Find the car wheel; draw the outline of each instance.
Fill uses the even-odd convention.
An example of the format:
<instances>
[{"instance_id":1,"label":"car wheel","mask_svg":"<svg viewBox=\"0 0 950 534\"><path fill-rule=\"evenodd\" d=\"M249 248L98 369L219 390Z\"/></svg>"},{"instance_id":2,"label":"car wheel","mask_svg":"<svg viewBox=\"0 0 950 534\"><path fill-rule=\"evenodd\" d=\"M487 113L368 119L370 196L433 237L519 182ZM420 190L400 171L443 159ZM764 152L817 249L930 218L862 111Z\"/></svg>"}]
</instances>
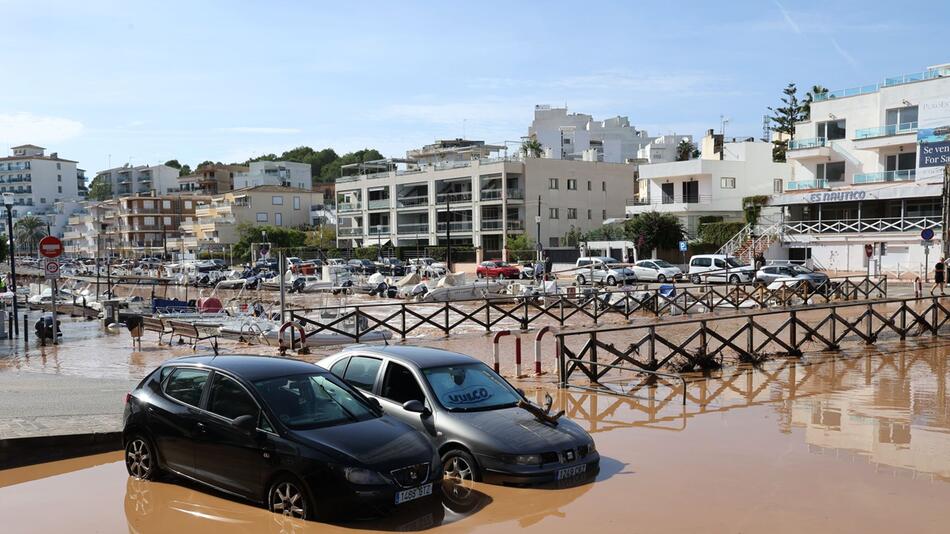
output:
<instances>
[{"instance_id":1,"label":"car wheel","mask_svg":"<svg viewBox=\"0 0 950 534\"><path fill-rule=\"evenodd\" d=\"M151 480L155 478L159 471L155 450L150 441L142 435L135 435L129 441L126 446L125 453L125 461L127 469L129 475L136 478L146 480Z\"/></svg>"},{"instance_id":2,"label":"car wheel","mask_svg":"<svg viewBox=\"0 0 950 534\"><path fill-rule=\"evenodd\" d=\"M661 283L665 283L666 281L667 280L665 275L663 274L659 274L657 277L657 282Z\"/></svg>"},{"instance_id":3,"label":"car wheel","mask_svg":"<svg viewBox=\"0 0 950 534\"><path fill-rule=\"evenodd\" d=\"M582 275L578 275L576 278L577 284L580 285L584 285L586 282L586 280L584 276Z\"/></svg>"},{"instance_id":4,"label":"car wheel","mask_svg":"<svg viewBox=\"0 0 950 534\"><path fill-rule=\"evenodd\" d=\"M289 477L283 477L276 480L270 487L267 500L268 508L271 512L293 518L307 520L315 516L311 500L302 484L296 479Z\"/></svg>"},{"instance_id":5,"label":"car wheel","mask_svg":"<svg viewBox=\"0 0 950 534\"><path fill-rule=\"evenodd\" d=\"M477 272L476 275L477 278L480 279L484 278L484 274L480 272Z\"/></svg>"},{"instance_id":6,"label":"car wheel","mask_svg":"<svg viewBox=\"0 0 950 534\"><path fill-rule=\"evenodd\" d=\"M444 478L459 481L481 481L481 472L473 457L468 452L457 449L453 449L444 454L442 457L443 470Z\"/></svg>"},{"instance_id":7,"label":"car wheel","mask_svg":"<svg viewBox=\"0 0 950 534\"><path fill-rule=\"evenodd\" d=\"M739 276L737 275L731 275L729 278L729 282L732 284L739 284L740 280Z\"/></svg>"},{"instance_id":8,"label":"car wheel","mask_svg":"<svg viewBox=\"0 0 950 534\"><path fill-rule=\"evenodd\" d=\"M702 283L701 277L698 275L692 275L690 278L691 283L698 285Z\"/></svg>"},{"instance_id":9,"label":"car wheel","mask_svg":"<svg viewBox=\"0 0 950 534\"><path fill-rule=\"evenodd\" d=\"M611 276L608 276L606 280L606 285L612 285L610 286L616 285L616 281L615 277Z\"/></svg>"}]
</instances>

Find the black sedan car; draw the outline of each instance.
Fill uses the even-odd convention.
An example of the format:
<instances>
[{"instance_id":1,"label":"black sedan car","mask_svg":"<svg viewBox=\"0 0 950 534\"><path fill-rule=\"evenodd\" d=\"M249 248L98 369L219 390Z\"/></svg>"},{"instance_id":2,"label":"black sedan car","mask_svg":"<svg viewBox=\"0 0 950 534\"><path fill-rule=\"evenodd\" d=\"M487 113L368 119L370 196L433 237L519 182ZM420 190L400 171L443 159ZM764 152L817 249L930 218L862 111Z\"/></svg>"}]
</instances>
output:
<instances>
[{"instance_id":1,"label":"black sedan car","mask_svg":"<svg viewBox=\"0 0 950 534\"><path fill-rule=\"evenodd\" d=\"M432 495L441 479L440 458L424 436L398 419L383 414L377 402L367 398L330 373L304 362L257 356L200 356L170 360L151 373L126 397L123 437L127 470L131 476L149 480L165 470L235 495L266 504L271 511L298 518L321 519L343 510L384 511L397 505Z\"/></svg>"},{"instance_id":2,"label":"black sedan car","mask_svg":"<svg viewBox=\"0 0 950 534\"><path fill-rule=\"evenodd\" d=\"M599 457L592 437L574 422L553 416L527 401L521 393L481 361L466 355L437 349L403 346L355 346L322 360L318 364L380 402L385 411L424 432L438 448L445 478L515 484L530 484L555 481L563 482L591 477L599 468Z\"/></svg>"},{"instance_id":3,"label":"black sedan car","mask_svg":"<svg viewBox=\"0 0 950 534\"><path fill-rule=\"evenodd\" d=\"M376 265L371 261L367 259L350 259L347 263L347 268L354 274L370 275L375 273L377 269Z\"/></svg>"}]
</instances>

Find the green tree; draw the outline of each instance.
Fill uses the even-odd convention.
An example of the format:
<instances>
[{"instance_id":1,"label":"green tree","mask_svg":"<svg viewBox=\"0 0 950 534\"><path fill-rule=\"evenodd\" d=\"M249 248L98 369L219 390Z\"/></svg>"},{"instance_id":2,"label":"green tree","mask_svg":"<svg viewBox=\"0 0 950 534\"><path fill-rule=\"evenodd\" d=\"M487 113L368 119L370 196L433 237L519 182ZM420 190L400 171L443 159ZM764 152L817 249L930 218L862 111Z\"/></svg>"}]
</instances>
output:
<instances>
[{"instance_id":1,"label":"green tree","mask_svg":"<svg viewBox=\"0 0 950 534\"><path fill-rule=\"evenodd\" d=\"M8 238L6 234L2 234L4 235L0 235L0 262L6 261L7 257L8 242Z\"/></svg>"},{"instance_id":2,"label":"green tree","mask_svg":"<svg viewBox=\"0 0 950 534\"><path fill-rule=\"evenodd\" d=\"M802 120L810 120L810 107L817 95L823 95L828 93L828 89L820 85L813 85L811 89L807 92L802 104Z\"/></svg>"},{"instance_id":3,"label":"green tree","mask_svg":"<svg viewBox=\"0 0 950 534\"><path fill-rule=\"evenodd\" d=\"M192 171L191 167L187 164L183 164L179 171L179 176L186 176L192 174Z\"/></svg>"},{"instance_id":4,"label":"green tree","mask_svg":"<svg viewBox=\"0 0 950 534\"><path fill-rule=\"evenodd\" d=\"M180 170L182 167L181 163L176 159L172 159L165 162L164 165L167 166L178 169Z\"/></svg>"},{"instance_id":5,"label":"green tree","mask_svg":"<svg viewBox=\"0 0 950 534\"><path fill-rule=\"evenodd\" d=\"M535 241L526 234L512 234L507 237L506 242L510 261L518 261L534 259L536 256L536 248Z\"/></svg>"},{"instance_id":6,"label":"green tree","mask_svg":"<svg viewBox=\"0 0 950 534\"><path fill-rule=\"evenodd\" d=\"M87 198L90 200L100 201L112 198L113 195L111 181L104 177L97 177L92 180L88 189Z\"/></svg>"},{"instance_id":7,"label":"green tree","mask_svg":"<svg viewBox=\"0 0 950 534\"><path fill-rule=\"evenodd\" d=\"M772 125L771 130L782 135L786 138L773 142L773 160L779 162L785 162L788 143L794 136L795 124L804 118L804 107L797 97L797 89L795 83L790 83L783 91L784 95L781 100L783 105L776 108L768 107L773 114L769 119Z\"/></svg>"},{"instance_id":8,"label":"green tree","mask_svg":"<svg viewBox=\"0 0 950 534\"><path fill-rule=\"evenodd\" d=\"M622 223L614 223L600 226L585 233L581 236L581 241L599 241L622 240L626 238L624 227Z\"/></svg>"},{"instance_id":9,"label":"green tree","mask_svg":"<svg viewBox=\"0 0 950 534\"><path fill-rule=\"evenodd\" d=\"M634 243L637 248L640 257L646 257L652 254L653 249L673 249L677 247L679 242L685 239L686 234L685 229L679 218L672 214L652 211L637 216L624 222L623 225L626 238Z\"/></svg>"},{"instance_id":10,"label":"green tree","mask_svg":"<svg viewBox=\"0 0 950 534\"><path fill-rule=\"evenodd\" d=\"M340 170L343 165L358 163L384 159L383 155L375 149L363 149L354 152L348 153L326 164L322 167L319 182L334 182L340 175Z\"/></svg>"},{"instance_id":11,"label":"green tree","mask_svg":"<svg viewBox=\"0 0 950 534\"><path fill-rule=\"evenodd\" d=\"M233 248L235 256L243 261L250 260L251 243L258 243L262 241L262 232L266 232L267 240L272 246L272 254L281 249L289 249L300 248L304 246L308 235L301 230L265 225L255 225L248 223L241 223L237 228L239 239Z\"/></svg>"},{"instance_id":12,"label":"green tree","mask_svg":"<svg viewBox=\"0 0 950 534\"><path fill-rule=\"evenodd\" d=\"M38 242L44 237L48 235L47 230L47 221L36 216L28 215L18 219L14 226L14 237L16 241L22 245L26 245L31 253L37 250Z\"/></svg>"},{"instance_id":13,"label":"green tree","mask_svg":"<svg viewBox=\"0 0 950 534\"><path fill-rule=\"evenodd\" d=\"M531 137L524 140L521 145L520 150L523 156L528 157L541 157L543 151L543 147L535 137Z\"/></svg>"},{"instance_id":14,"label":"green tree","mask_svg":"<svg viewBox=\"0 0 950 534\"><path fill-rule=\"evenodd\" d=\"M574 247L578 246L581 239L582 235L581 231L575 227L572 226L570 230L565 234L562 240L565 246L569 246Z\"/></svg>"},{"instance_id":15,"label":"green tree","mask_svg":"<svg viewBox=\"0 0 950 534\"><path fill-rule=\"evenodd\" d=\"M308 232L306 238L305 245L309 247L314 247L324 249L334 248L336 245L336 234L335 227L328 225L323 225L315 230Z\"/></svg>"},{"instance_id":16,"label":"green tree","mask_svg":"<svg viewBox=\"0 0 950 534\"><path fill-rule=\"evenodd\" d=\"M676 161L685 161L690 159L696 151L696 145L689 140L684 138L679 143L676 148Z\"/></svg>"}]
</instances>

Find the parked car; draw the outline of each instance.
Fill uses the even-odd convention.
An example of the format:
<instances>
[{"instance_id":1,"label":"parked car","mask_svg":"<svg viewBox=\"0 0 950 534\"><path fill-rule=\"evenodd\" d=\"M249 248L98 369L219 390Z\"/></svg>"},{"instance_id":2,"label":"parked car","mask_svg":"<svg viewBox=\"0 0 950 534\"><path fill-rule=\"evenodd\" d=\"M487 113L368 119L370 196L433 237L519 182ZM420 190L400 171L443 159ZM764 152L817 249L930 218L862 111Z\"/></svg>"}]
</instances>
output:
<instances>
[{"instance_id":1,"label":"parked car","mask_svg":"<svg viewBox=\"0 0 950 534\"><path fill-rule=\"evenodd\" d=\"M340 258L328 258L327 261L327 265L346 265L346 261Z\"/></svg>"},{"instance_id":2,"label":"parked car","mask_svg":"<svg viewBox=\"0 0 950 534\"><path fill-rule=\"evenodd\" d=\"M755 275L754 267L744 264L734 257L720 254L694 255L690 260L689 267L689 278L692 283L697 284L709 282L748 283L752 281Z\"/></svg>"},{"instance_id":3,"label":"parked car","mask_svg":"<svg viewBox=\"0 0 950 534\"><path fill-rule=\"evenodd\" d=\"M576 260L576 269L575 279L578 285L584 285L588 283L611 285L625 285L637 282L637 276L632 268L620 265L619 261L611 257L599 256L595 257L581 257Z\"/></svg>"},{"instance_id":4,"label":"parked car","mask_svg":"<svg viewBox=\"0 0 950 534\"><path fill-rule=\"evenodd\" d=\"M379 272L385 275L392 276L402 276L406 274L406 268L402 261L397 258L382 258L382 260L375 263L378 271Z\"/></svg>"},{"instance_id":5,"label":"parked car","mask_svg":"<svg viewBox=\"0 0 950 534\"><path fill-rule=\"evenodd\" d=\"M409 424L430 438L440 453L444 478L522 484L571 479L594 475L599 465L599 457L592 437L575 423L563 418L544 422L540 416L545 410L528 403L523 394L481 361L470 356L438 349L407 346L354 346L317 363L381 403L386 412Z\"/></svg>"},{"instance_id":6,"label":"parked car","mask_svg":"<svg viewBox=\"0 0 950 534\"><path fill-rule=\"evenodd\" d=\"M682 278L683 274L680 268L675 266L664 260L658 259L638 260L632 267L638 279L656 281L661 283L665 282L678 280Z\"/></svg>"},{"instance_id":7,"label":"parked car","mask_svg":"<svg viewBox=\"0 0 950 534\"><path fill-rule=\"evenodd\" d=\"M476 277L481 278L515 279L521 277L521 269L516 266L500 260L490 260L481 262L476 268Z\"/></svg>"},{"instance_id":8,"label":"parked car","mask_svg":"<svg viewBox=\"0 0 950 534\"><path fill-rule=\"evenodd\" d=\"M535 262L530 260L523 260L518 262L521 270L521 278L526 279L535 279L535 272L534 266Z\"/></svg>"},{"instance_id":9,"label":"parked car","mask_svg":"<svg viewBox=\"0 0 950 534\"><path fill-rule=\"evenodd\" d=\"M224 492L266 504L271 511L302 519L323 519L336 511L355 507L391 507L432 494L442 476L440 459L431 443L411 426L383 413L378 402L368 398L327 371L298 360L242 355L238 356L199 356L170 360L149 374L125 399L123 438L127 471L133 477L150 480L163 472L178 474Z\"/></svg>"},{"instance_id":10,"label":"parked car","mask_svg":"<svg viewBox=\"0 0 950 534\"><path fill-rule=\"evenodd\" d=\"M410 269L420 274L427 274L431 276L440 276L445 275L447 271L447 267L444 262L440 262L430 257L422 257L420 258L414 258L409 260L410 265Z\"/></svg>"},{"instance_id":11,"label":"parked car","mask_svg":"<svg viewBox=\"0 0 950 534\"><path fill-rule=\"evenodd\" d=\"M352 273L357 274L370 275L376 272L376 267L374 263L367 259L350 259L347 263L348 268Z\"/></svg>"},{"instance_id":12,"label":"parked car","mask_svg":"<svg viewBox=\"0 0 950 534\"><path fill-rule=\"evenodd\" d=\"M803 266L792 264L782 264L780 265L767 265L760 269L756 274L756 281L763 284L767 285L778 280L787 280L792 279L806 281L813 290L817 288L828 284L829 278L827 274L809 269Z\"/></svg>"}]
</instances>

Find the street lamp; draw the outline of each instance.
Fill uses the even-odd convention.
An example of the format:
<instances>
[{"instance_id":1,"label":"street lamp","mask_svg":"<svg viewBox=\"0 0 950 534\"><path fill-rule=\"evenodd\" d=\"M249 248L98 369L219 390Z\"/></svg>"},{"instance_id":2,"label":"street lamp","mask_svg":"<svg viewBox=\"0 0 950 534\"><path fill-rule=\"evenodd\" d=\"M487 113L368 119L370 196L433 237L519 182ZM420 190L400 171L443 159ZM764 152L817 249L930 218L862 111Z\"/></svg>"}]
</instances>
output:
<instances>
[{"instance_id":1,"label":"street lamp","mask_svg":"<svg viewBox=\"0 0 950 534\"><path fill-rule=\"evenodd\" d=\"M10 263L11 279L10 288L13 294L13 303L12 307L13 313L13 323L15 336L19 336L19 331L17 317L17 301L16 282L14 244L13 234L12 207L14 204L14 195L8 192L2 193L4 206L6 207L9 243L8 252L10 256Z\"/></svg>"}]
</instances>

